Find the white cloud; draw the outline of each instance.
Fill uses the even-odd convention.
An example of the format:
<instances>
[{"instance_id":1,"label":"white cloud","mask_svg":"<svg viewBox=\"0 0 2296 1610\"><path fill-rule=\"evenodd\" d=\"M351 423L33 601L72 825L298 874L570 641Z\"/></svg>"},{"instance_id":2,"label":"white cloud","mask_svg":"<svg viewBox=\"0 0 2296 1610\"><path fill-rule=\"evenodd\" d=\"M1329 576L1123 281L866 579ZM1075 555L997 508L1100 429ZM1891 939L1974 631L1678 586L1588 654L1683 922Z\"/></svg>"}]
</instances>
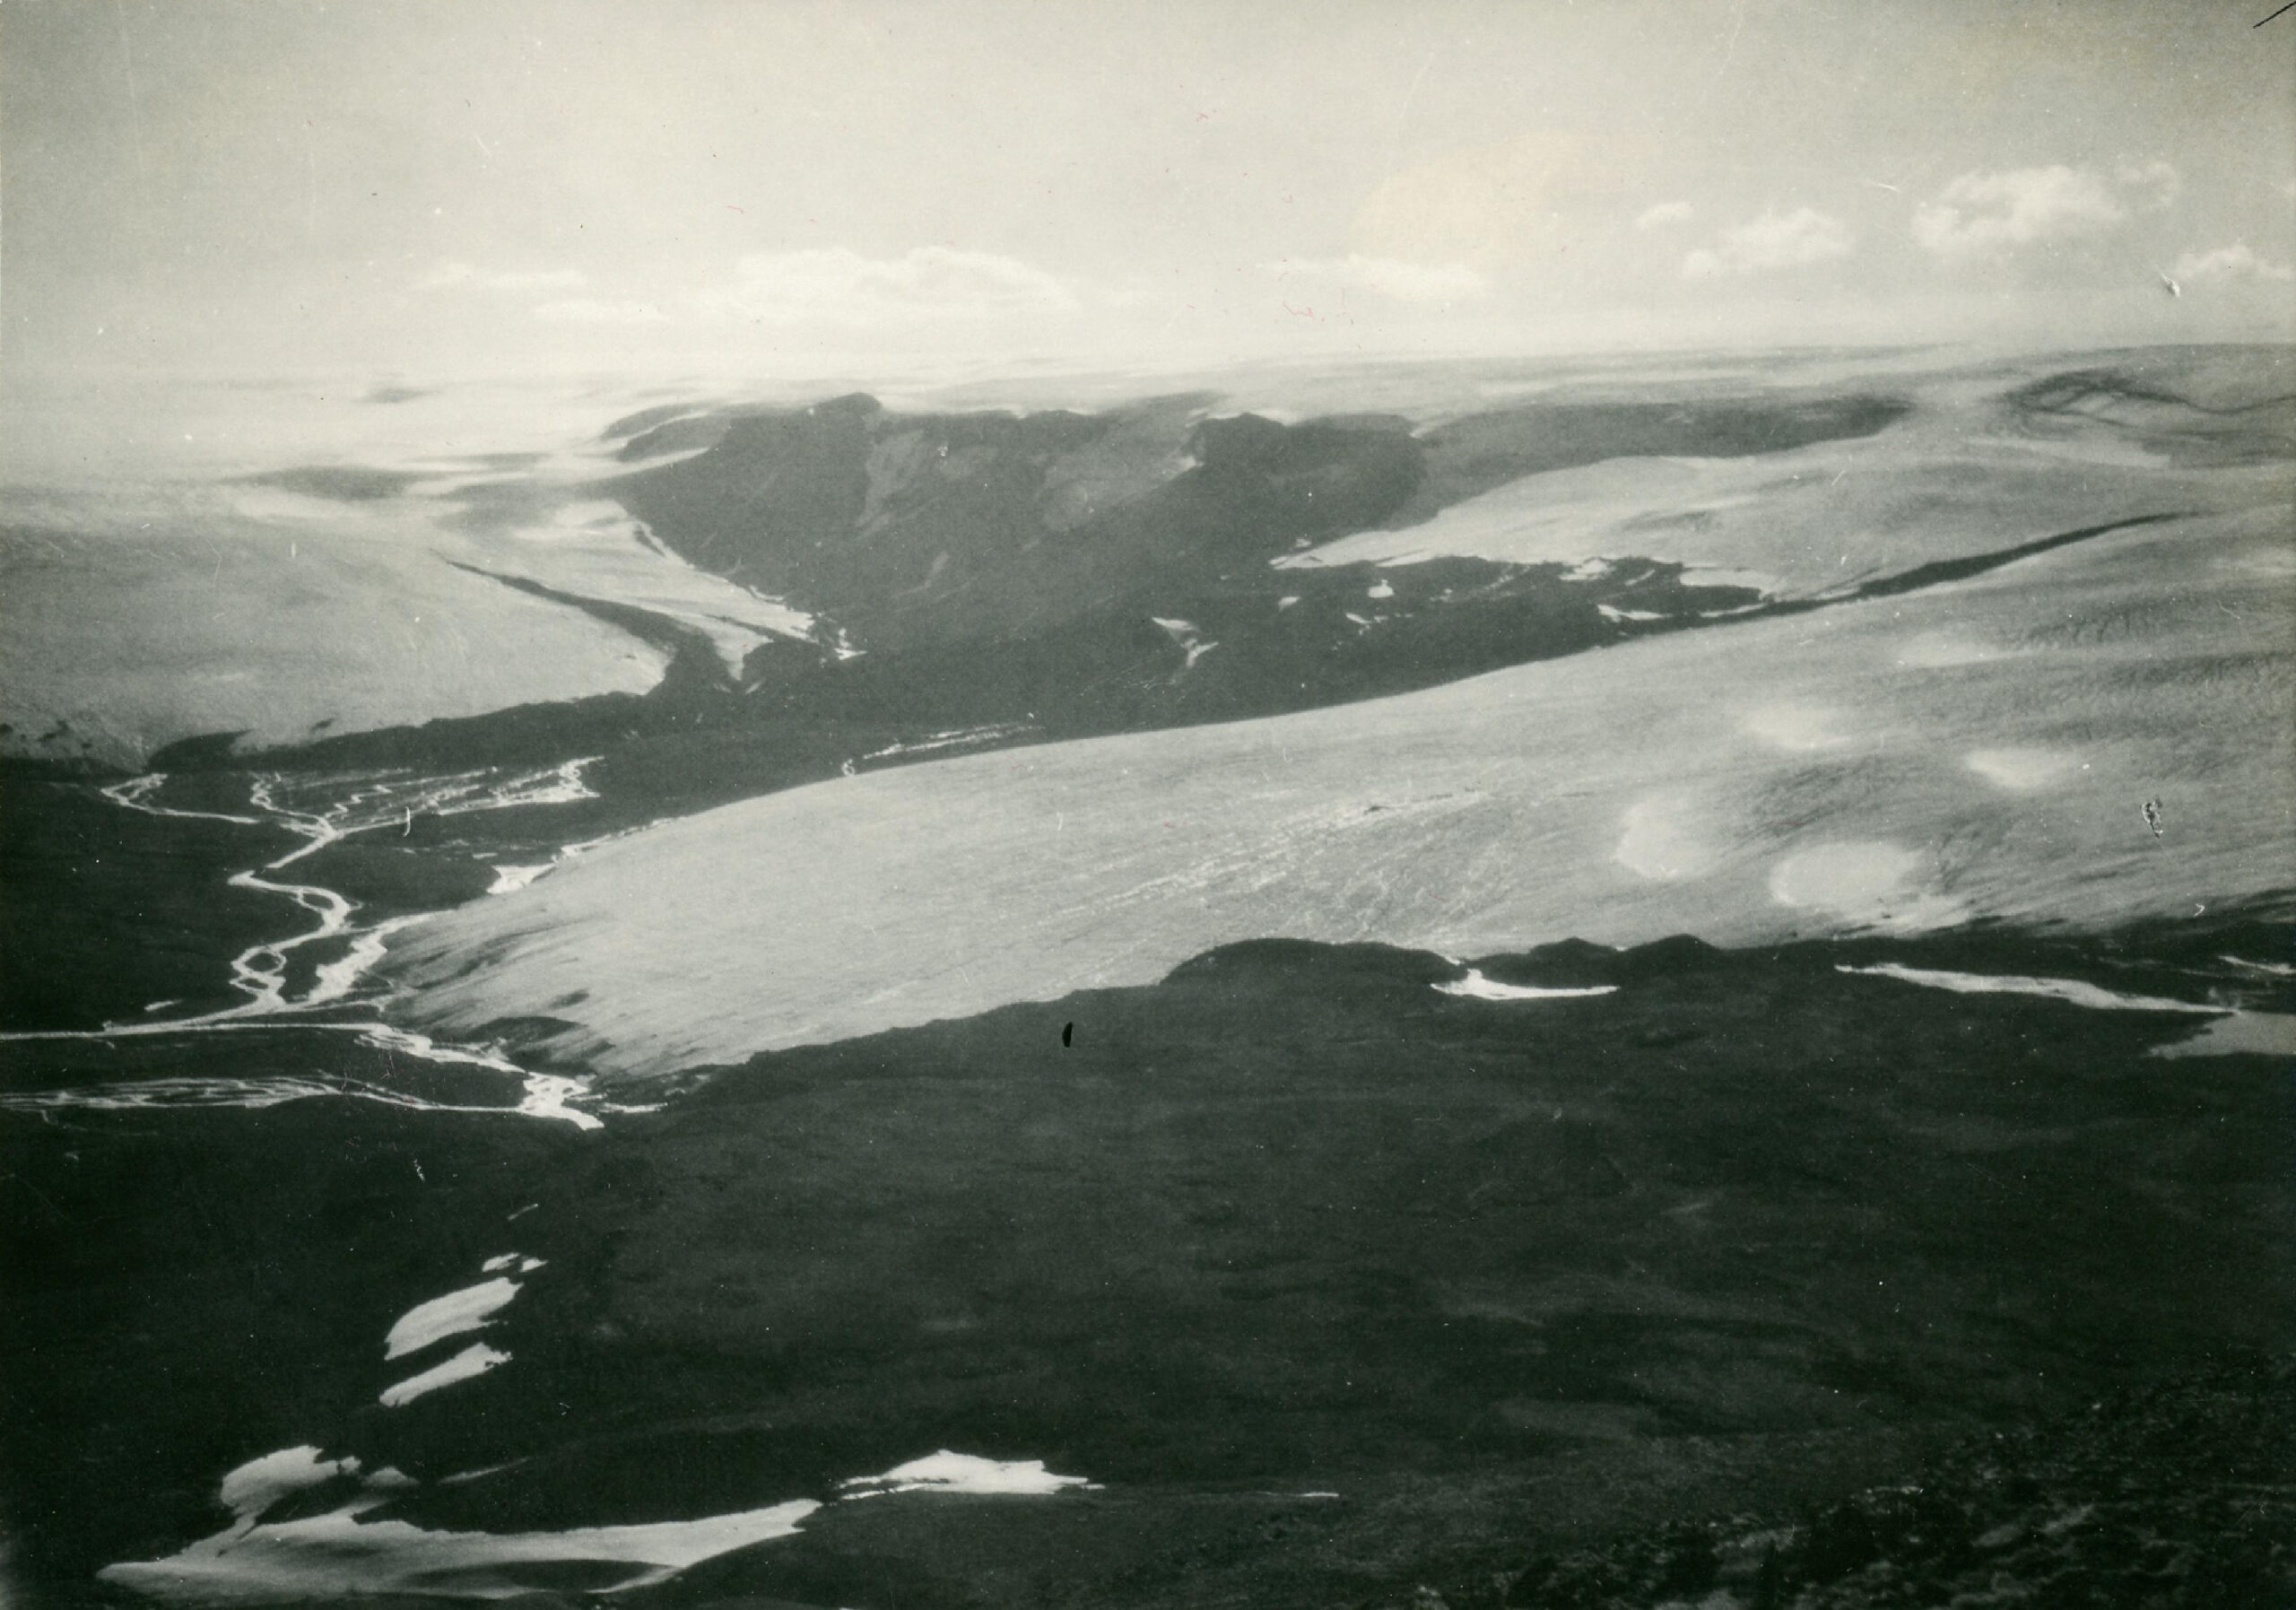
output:
<instances>
[{"instance_id":1,"label":"white cloud","mask_svg":"<svg viewBox=\"0 0 2296 1610\"><path fill-rule=\"evenodd\" d=\"M578 289L587 282L582 272L571 269L488 271L460 261L443 262L415 283L415 289L424 291L466 289L514 293Z\"/></svg>"},{"instance_id":2,"label":"white cloud","mask_svg":"<svg viewBox=\"0 0 2296 1610\"><path fill-rule=\"evenodd\" d=\"M1701 279L1787 269L1843 257L1852 251L1853 239L1846 226L1838 220L1806 206L1787 213L1769 210L1751 222L1724 231L1714 248L1695 249L1684 258L1682 272L1686 278Z\"/></svg>"},{"instance_id":3,"label":"white cloud","mask_svg":"<svg viewBox=\"0 0 2296 1610\"><path fill-rule=\"evenodd\" d=\"M668 315L656 304L629 300L614 301L595 299L562 299L537 305L531 310L535 318L548 322L596 325L638 325L667 322Z\"/></svg>"},{"instance_id":4,"label":"white cloud","mask_svg":"<svg viewBox=\"0 0 2296 1610\"><path fill-rule=\"evenodd\" d=\"M2181 190L2181 176L2174 166L2163 160L2156 159L2144 163L2124 163L2115 175L2119 185L2136 193L2139 200L2155 209L2164 208L2173 203Z\"/></svg>"},{"instance_id":5,"label":"white cloud","mask_svg":"<svg viewBox=\"0 0 2296 1610\"><path fill-rule=\"evenodd\" d=\"M742 259L735 286L709 299L713 304L752 320L774 324L824 323L861 326L1064 314L1075 310L1079 299L1065 282L1033 265L1012 257L943 247L923 247L894 258L872 258L842 248L755 255Z\"/></svg>"},{"instance_id":6,"label":"white cloud","mask_svg":"<svg viewBox=\"0 0 2296 1610\"><path fill-rule=\"evenodd\" d=\"M1686 222L1694 215L1695 209L1690 203L1680 201L1669 201L1652 205L1635 219L1633 227L1639 231L1648 231Z\"/></svg>"},{"instance_id":7,"label":"white cloud","mask_svg":"<svg viewBox=\"0 0 2296 1610\"><path fill-rule=\"evenodd\" d=\"M1260 265L1260 271L1277 280L1300 279L1322 286L1366 290L1398 301L1418 304L1439 304L1477 298L1488 292L1488 283L1477 270L1460 265L1430 265L1392 258L1353 255L1339 259L1289 259Z\"/></svg>"},{"instance_id":8,"label":"white cloud","mask_svg":"<svg viewBox=\"0 0 2296 1610\"><path fill-rule=\"evenodd\" d=\"M1961 175L1950 182L1935 199L1915 210L1911 231L1918 244L1947 263L1957 265L2002 257L2025 245L2096 233L2124 222L2128 213L2110 186L2095 170L2057 166ZM2131 170L2140 183L2145 180L2145 170Z\"/></svg>"},{"instance_id":9,"label":"white cloud","mask_svg":"<svg viewBox=\"0 0 2296 1610\"><path fill-rule=\"evenodd\" d=\"M2243 242L2200 252L2187 250L2174 262L2170 274L2179 281L2197 283L2245 279L2285 283L2296 282L2296 269L2262 258Z\"/></svg>"}]
</instances>

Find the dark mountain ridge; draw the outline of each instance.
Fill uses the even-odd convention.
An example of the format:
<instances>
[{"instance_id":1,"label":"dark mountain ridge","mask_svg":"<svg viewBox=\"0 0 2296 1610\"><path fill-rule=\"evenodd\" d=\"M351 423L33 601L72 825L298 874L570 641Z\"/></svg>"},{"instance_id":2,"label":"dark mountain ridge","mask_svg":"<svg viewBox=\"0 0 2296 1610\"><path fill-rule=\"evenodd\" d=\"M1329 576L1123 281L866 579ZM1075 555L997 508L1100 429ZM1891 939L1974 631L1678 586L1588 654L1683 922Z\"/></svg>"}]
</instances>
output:
<instances>
[{"instance_id":1,"label":"dark mountain ridge","mask_svg":"<svg viewBox=\"0 0 2296 1610\"><path fill-rule=\"evenodd\" d=\"M1078 616L1125 606L1170 615L1170 593L1356 530L1415 524L1450 504L1530 474L1637 454L1751 455L1880 431L1909 406L1884 396L1746 398L1664 404L1544 405L1466 416L1420 431L1400 416L1350 413L1286 424L1252 413L1212 417L1198 397L1165 398L1102 413L893 414L859 393L799 410L665 422L624 445L623 458L715 435L700 453L600 483L668 547L696 564L834 620L864 649L1054 628Z\"/></svg>"},{"instance_id":2,"label":"dark mountain ridge","mask_svg":"<svg viewBox=\"0 0 2296 1610\"><path fill-rule=\"evenodd\" d=\"M502 575L495 579L603 618L672 656L657 688L336 737L265 753L263 764L300 769L533 763L600 753L595 785L632 794L631 811L654 815L944 749L949 743L1007 744L1240 718L1392 693L1745 612L1761 602L1749 588L1696 585L1675 565L1634 561L1587 570L1448 557L1404 566L1270 564L1357 529L1408 522L1510 476L1639 450L1746 454L1883 429L1909 407L1892 397L1802 395L1651 405L1541 405L1469 416L1420 431L1401 415L1357 413L1287 424L1250 413L1214 417L1203 394L1153 399L1102 413L894 413L861 394L796 409L651 410L609 428L625 460L687 454L595 485L643 521L649 542L816 616L814 641L769 640L731 677L696 631L639 608ZM161 770L246 763L225 744L197 739L153 757Z\"/></svg>"}]
</instances>

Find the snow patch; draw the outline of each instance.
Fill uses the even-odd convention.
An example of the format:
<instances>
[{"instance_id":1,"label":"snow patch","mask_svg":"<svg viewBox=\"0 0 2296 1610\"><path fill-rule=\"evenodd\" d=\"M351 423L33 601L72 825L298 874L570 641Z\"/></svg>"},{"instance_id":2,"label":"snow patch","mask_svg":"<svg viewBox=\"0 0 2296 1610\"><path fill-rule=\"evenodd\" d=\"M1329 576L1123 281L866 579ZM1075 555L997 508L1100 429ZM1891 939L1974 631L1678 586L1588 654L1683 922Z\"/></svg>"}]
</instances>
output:
<instances>
[{"instance_id":1,"label":"snow patch","mask_svg":"<svg viewBox=\"0 0 2296 1610\"><path fill-rule=\"evenodd\" d=\"M1512 985L1487 979L1477 970L1470 968L1463 979L1439 982L1431 986L1436 991L1448 996L1496 1001L1534 999L1578 998L1605 996L1615 992L1617 986L1608 985L1571 988L1553 988Z\"/></svg>"},{"instance_id":2,"label":"snow patch","mask_svg":"<svg viewBox=\"0 0 2296 1610\"><path fill-rule=\"evenodd\" d=\"M1220 646L1217 640L1207 641L1201 639L1200 629L1185 619L1152 617L1151 621L1169 636L1186 652L1183 672L1192 668L1203 656Z\"/></svg>"},{"instance_id":3,"label":"snow patch","mask_svg":"<svg viewBox=\"0 0 2296 1610\"><path fill-rule=\"evenodd\" d=\"M494 878L484 893L490 895L498 895L514 892L527 886L553 867L554 862L529 865L498 864L494 868Z\"/></svg>"},{"instance_id":4,"label":"snow patch","mask_svg":"<svg viewBox=\"0 0 2296 1610\"><path fill-rule=\"evenodd\" d=\"M983 1495L1040 1496L1071 1489L1093 1489L1098 1486L1084 1477L1049 1473L1042 1460L1001 1461L943 1449L877 1475L848 1479L840 1484L842 1497L863 1498L894 1493L925 1491Z\"/></svg>"},{"instance_id":5,"label":"snow patch","mask_svg":"<svg viewBox=\"0 0 2296 1610\"><path fill-rule=\"evenodd\" d=\"M509 1361L512 1355L483 1344L474 1344L439 1364L384 1389L378 1399L385 1407L398 1407L437 1390L483 1374Z\"/></svg>"},{"instance_id":6,"label":"snow patch","mask_svg":"<svg viewBox=\"0 0 2296 1610\"><path fill-rule=\"evenodd\" d=\"M1966 911L1958 901L1920 887L1924 859L1918 853L1884 840L1824 843L1786 857L1774 867L1768 884L1773 900L1781 905L1822 912L1855 924L1899 931L1912 931L1946 926L1965 918Z\"/></svg>"},{"instance_id":7,"label":"snow patch","mask_svg":"<svg viewBox=\"0 0 2296 1610\"><path fill-rule=\"evenodd\" d=\"M2093 1009L2211 1014L2229 1014L2229 1008L2167 998L2124 994L2080 980L2016 975L1984 975L1942 970L1918 969L1888 962L1860 966L1838 964L1838 972L1889 978L1909 983L1968 994L2019 994L2055 999Z\"/></svg>"},{"instance_id":8,"label":"snow patch","mask_svg":"<svg viewBox=\"0 0 2296 1610\"><path fill-rule=\"evenodd\" d=\"M1012 722L938 732L910 743L897 742L858 757L860 762L1004 741L1039 730L1031 722Z\"/></svg>"},{"instance_id":9,"label":"snow patch","mask_svg":"<svg viewBox=\"0 0 2296 1610\"><path fill-rule=\"evenodd\" d=\"M2237 1011L2220 1015L2187 1039L2153 1048L2152 1055L2168 1058L2229 1055L2296 1056L2296 1014Z\"/></svg>"},{"instance_id":10,"label":"snow patch","mask_svg":"<svg viewBox=\"0 0 2296 1610\"><path fill-rule=\"evenodd\" d=\"M1838 713L1827 708L1799 704L1775 704L1751 709L1740 715L1740 729L1770 747L1792 753L1805 753L1842 748L1850 742Z\"/></svg>"},{"instance_id":11,"label":"snow patch","mask_svg":"<svg viewBox=\"0 0 2296 1610\"><path fill-rule=\"evenodd\" d=\"M1621 834L1611 857L1615 863L1648 882L1672 882L1705 873L1715 864L1718 855L1693 827L1692 802L1678 796L1661 796L1644 798L1630 805L1621 817Z\"/></svg>"},{"instance_id":12,"label":"snow patch","mask_svg":"<svg viewBox=\"0 0 2296 1610\"><path fill-rule=\"evenodd\" d=\"M2296 977L2296 965L2266 962L2259 962L2227 953L2221 953L2218 959L2231 965L2253 972L2273 977L2286 978Z\"/></svg>"},{"instance_id":13,"label":"snow patch","mask_svg":"<svg viewBox=\"0 0 2296 1610\"><path fill-rule=\"evenodd\" d=\"M413 1482L393 1469L376 1472L352 1501L329 1513L262 1526L258 1518L283 1497L359 1469L357 1460L322 1461L316 1449L303 1446L254 1461L226 1476L222 1494L239 1518L230 1527L164 1559L109 1564L99 1578L164 1602L186 1604L313 1604L373 1595L496 1600L563 1586L568 1565L597 1567L600 1592L650 1586L717 1555L793 1535L820 1504L808 1499L691 1520L515 1534L433 1531L395 1519L366 1518Z\"/></svg>"},{"instance_id":14,"label":"snow patch","mask_svg":"<svg viewBox=\"0 0 2296 1610\"><path fill-rule=\"evenodd\" d=\"M353 1456L333 1461L323 1459L318 1447L301 1445L257 1458L233 1469L224 1476L218 1491L221 1502L241 1520L253 1520L284 1498L341 1476L356 1475L361 1462Z\"/></svg>"},{"instance_id":15,"label":"snow patch","mask_svg":"<svg viewBox=\"0 0 2296 1610\"><path fill-rule=\"evenodd\" d=\"M430 1300L409 1310L392 1326L386 1338L386 1360L396 1359L417 1351L448 1336L483 1327L517 1296L520 1284L504 1275Z\"/></svg>"},{"instance_id":16,"label":"snow patch","mask_svg":"<svg viewBox=\"0 0 2296 1610\"><path fill-rule=\"evenodd\" d=\"M2013 792L2031 792L2073 772L2079 764L2077 757L2067 752L2039 747L1984 748L1969 753L1963 759L1968 769L1998 787Z\"/></svg>"}]
</instances>

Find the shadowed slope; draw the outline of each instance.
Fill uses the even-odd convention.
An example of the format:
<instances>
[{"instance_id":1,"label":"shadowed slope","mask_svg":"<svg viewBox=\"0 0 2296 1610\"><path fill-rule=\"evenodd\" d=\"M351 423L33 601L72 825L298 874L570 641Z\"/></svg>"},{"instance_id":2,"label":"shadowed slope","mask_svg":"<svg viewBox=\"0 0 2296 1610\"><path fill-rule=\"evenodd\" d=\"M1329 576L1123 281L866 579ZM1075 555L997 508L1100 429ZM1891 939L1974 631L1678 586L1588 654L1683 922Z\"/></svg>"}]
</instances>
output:
<instances>
[{"instance_id":1,"label":"shadowed slope","mask_svg":"<svg viewBox=\"0 0 2296 1610\"><path fill-rule=\"evenodd\" d=\"M1698 400L1634 405L1550 404L1456 420L1422 433L1394 415L1344 415L1286 425L1252 414L1209 418L1204 399L1187 397L1101 413L888 415L871 397L853 396L786 413L739 413L700 454L613 481L602 487L692 561L834 619L865 648L1044 631L1108 607L1173 615L1170 596L1346 532L1422 519L1447 503L1535 472L1645 452L1744 456L1878 431L1904 413L1907 404L1876 397Z\"/></svg>"},{"instance_id":2,"label":"shadowed slope","mask_svg":"<svg viewBox=\"0 0 2296 1610\"><path fill-rule=\"evenodd\" d=\"M2192 1032L2200 1013L2099 1010L2027 995L1964 995L1842 967L2009 968L2211 999L2288 1002L2216 958L2284 954L2285 923L2207 922L2040 944L2016 934L1726 954L1683 939L1622 954L1578 944L1474 962L1483 978L1609 994L1495 1000L1443 992L1465 969L1426 953L1262 941L1198 955L1161 981L752 1059L654 1115L625 1115L578 1146L503 1136L494 1162L434 1136L396 1188L473 1197L458 1266L509 1245L543 1261L487 1335L513 1362L404 1410L373 1405L396 1371L377 1345L389 1314L440 1289L390 1236L358 1254L390 1279L358 1304L352 1341L317 1351L303 1437L413 1478L376 1518L501 1534L721 1514L801 1499L942 1447L1089 1476L1101 1490L1032 1506L931 1498L831 1503L783 1545L722 1562L665 1604L758 1594L819 1604L1311 1606L1371 1601L1662 1527L1835 1505L1919 1473L1923 1441L2092 1405L2106 1391L2247 1359L2285 1337L2296 1296L2283 1230L2296 1175L2285 1070L2257 1057L2167 1064L2147 1053ZM204 1136L175 1148L140 1132L91 1137L87 1179L49 1159L22 1182L63 1205L226 1169ZM2136 1524L2183 1527L2175 1452L2134 1439L2090 1452L2088 1474ZM177 1281L204 1357L226 1354L243 1283ZM83 1484L76 1446L47 1435L11 1450L23 1469ZM239 1259L269 1244L259 1210L298 1180L230 1179L249 1199ZM250 1118L263 1135L333 1138L327 1109ZM1780 1530L1787 1565L1820 1581L1847 1570L1814 1542ZM2084 1535L2085 1559L2128 1566L2138 1545ZM2005 1441L1995 1457L2057 1482L2044 1452ZM53 1280L90 1255L62 1240L31 1273ZM1979 1481L1972 1505L2013 1516L2030 1506ZM188 1504L165 1524L196 1537L216 1524ZM383 1181L360 1224L396 1223ZM2056 1554L2023 1551L2013 1571L2049 1571ZM93 1371L68 1347L44 1367Z\"/></svg>"}]
</instances>

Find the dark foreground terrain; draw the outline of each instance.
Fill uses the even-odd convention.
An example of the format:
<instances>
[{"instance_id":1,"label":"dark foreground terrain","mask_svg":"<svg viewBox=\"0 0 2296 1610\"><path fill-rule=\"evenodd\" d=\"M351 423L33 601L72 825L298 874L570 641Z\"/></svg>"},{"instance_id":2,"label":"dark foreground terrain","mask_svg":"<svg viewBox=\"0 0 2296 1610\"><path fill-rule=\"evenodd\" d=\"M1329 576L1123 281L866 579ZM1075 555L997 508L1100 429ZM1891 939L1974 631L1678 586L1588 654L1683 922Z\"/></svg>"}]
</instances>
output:
<instances>
[{"instance_id":1,"label":"dark foreground terrain","mask_svg":"<svg viewBox=\"0 0 2296 1610\"><path fill-rule=\"evenodd\" d=\"M1727 953L1681 940L1624 953L1571 944L1476 964L1489 983L1612 993L1483 999L1442 993L1465 969L1425 953L1264 941L1207 953L1152 988L1104 991L750 1061L603 1131L326 1099L246 1111L6 1114L5 1480L16 1568L48 1603L133 1601L91 1579L106 1563L161 1557L224 1526L213 1495L222 1470L300 1443L413 1478L362 1519L500 1535L711 1516L812 1496L941 1448L1048 1466L1100 1484L1038 1498L919 1493L827 1503L794 1536L718 1557L622 1603L869 1606L1814 1604L2256 1605L2289 1603L2296 1487L2288 1370L2296 1139L2285 1057L2152 1056L2205 1019L1947 990L1841 968L1881 964L2070 977L2138 996L2278 1008L2287 929L2277 918L2054 942L2006 933ZM376 1393L470 1336L386 1364L378 1340L395 1316L511 1249L546 1261L483 1336L511 1362L397 1409ZM563 1602L617 1577L500 1566L428 1588Z\"/></svg>"}]
</instances>

